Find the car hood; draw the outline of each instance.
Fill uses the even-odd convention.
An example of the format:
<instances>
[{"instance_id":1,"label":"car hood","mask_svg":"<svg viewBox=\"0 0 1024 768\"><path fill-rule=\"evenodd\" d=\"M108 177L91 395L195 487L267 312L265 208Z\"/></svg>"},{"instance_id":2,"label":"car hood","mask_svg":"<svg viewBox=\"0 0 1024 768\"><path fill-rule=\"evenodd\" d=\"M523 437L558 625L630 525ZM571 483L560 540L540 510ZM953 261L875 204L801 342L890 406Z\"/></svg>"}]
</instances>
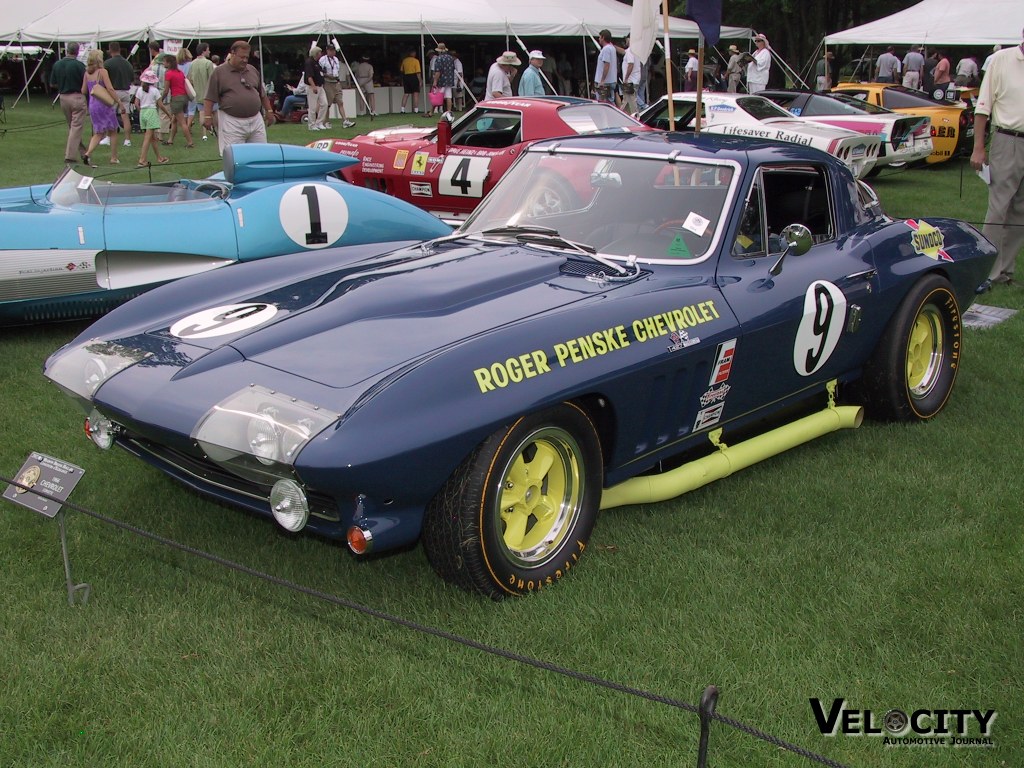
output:
<instances>
[{"instance_id":1,"label":"car hood","mask_svg":"<svg viewBox=\"0 0 1024 768\"><path fill-rule=\"evenodd\" d=\"M608 291L607 286L562 271L568 254L526 247L483 245L463 240L412 248L248 297L233 297L230 305L273 305L277 311L263 323L232 336L181 339L190 345L211 350L228 345L249 361L335 388L363 386L473 338ZM170 341L179 339L183 322L200 314L194 313L171 324L151 329L148 333ZM581 265L585 274L589 262Z\"/></svg>"}]
</instances>

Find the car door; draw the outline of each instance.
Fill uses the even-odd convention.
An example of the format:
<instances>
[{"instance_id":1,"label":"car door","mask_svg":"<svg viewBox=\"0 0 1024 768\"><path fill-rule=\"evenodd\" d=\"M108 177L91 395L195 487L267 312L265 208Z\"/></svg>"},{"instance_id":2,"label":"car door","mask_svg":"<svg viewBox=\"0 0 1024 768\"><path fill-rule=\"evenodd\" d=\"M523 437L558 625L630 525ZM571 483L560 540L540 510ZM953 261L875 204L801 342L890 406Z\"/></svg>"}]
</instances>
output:
<instances>
[{"instance_id":1,"label":"car door","mask_svg":"<svg viewBox=\"0 0 1024 768\"><path fill-rule=\"evenodd\" d=\"M863 307L878 286L871 250L865 239L839 236L849 225L836 202L845 190L839 177L828 166L811 163L795 163L760 167L751 180L732 241L731 253L725 253L719 263L717 280L741 327L743 350L737 370L735 408L740 412L780 401L795 394L812 389L850 369L869 352L867 337L856 334ZM809 227L813 243L807 253L782 255L786 248L781 233L787 225L797 223Z\"/></svg>"},{"instance_id":2,"label":"car door","mask_svg":"<svg viewBox=\"0 0 1024 768\"><path fill-rule=\"evenodd\" d=\"M96 259L96 278L101 287L112 289L163 282L202 272L238 260L238 249L232 212L226 201L194 189L184 182L172 184L140 185L112 185L106 189L103 210L103 225L106 249Z\"/></svg>"}]
</instances>

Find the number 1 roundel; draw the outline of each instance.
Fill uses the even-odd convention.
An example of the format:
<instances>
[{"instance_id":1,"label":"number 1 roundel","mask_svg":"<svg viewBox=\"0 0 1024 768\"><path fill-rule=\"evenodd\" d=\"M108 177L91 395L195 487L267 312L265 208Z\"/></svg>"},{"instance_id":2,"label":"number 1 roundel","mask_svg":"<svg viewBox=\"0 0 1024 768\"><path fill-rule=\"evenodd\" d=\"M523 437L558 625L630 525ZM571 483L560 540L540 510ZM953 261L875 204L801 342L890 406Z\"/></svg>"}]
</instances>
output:
<instances>
[{"instance_id":1,"label":"number 1 roundel","mask_svg":"<svg viewBox=\"0 0 1024 768\"><path fill-rule=\"evenodd\" d=\"M282 195L279 208L280 223L287 236L303 248L314 249L325 248L335 244L343 235L349 222L349 212L347 204L338 190L326 184L308 183L292 186Z\"/></svg>"},{"instance_id":2,"label":"number 1 roundel","mask_svg":"<svg viewBox=\"0 0 1024 768\"><path fill-rule=\"evenodd\" d=\"M808 288L805 294L803 305L803 312L797 332L793 353L793 360L796 372L802 376L809 376L817 371L826 363L837 346L846 320L847 300L841 289L829 281L815 281Z\"/></svg>"}]
</instances>

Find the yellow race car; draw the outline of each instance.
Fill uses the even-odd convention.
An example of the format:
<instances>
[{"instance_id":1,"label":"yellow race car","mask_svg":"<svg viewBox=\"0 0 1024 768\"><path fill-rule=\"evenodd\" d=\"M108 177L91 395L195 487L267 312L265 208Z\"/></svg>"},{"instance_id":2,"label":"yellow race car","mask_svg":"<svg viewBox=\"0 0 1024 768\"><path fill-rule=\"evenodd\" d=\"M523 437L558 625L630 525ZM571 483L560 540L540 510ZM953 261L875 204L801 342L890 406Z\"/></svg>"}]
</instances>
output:
<instances>
[{"instance_id":1,"label":"yellow race car","mask_svg":"<svg viewBox=\"0 0 1024 768\"><path fill-rule=\"evenodd\" d=\"M933 152L926 158L929 164L943 162L961 154L969 154L973 148L974 120L973 106L961 101L936 100L924 92L889 83L840 83L833 89L862 99L869 103L900 113L930 117Z\"/></svg>"}]
</instances>

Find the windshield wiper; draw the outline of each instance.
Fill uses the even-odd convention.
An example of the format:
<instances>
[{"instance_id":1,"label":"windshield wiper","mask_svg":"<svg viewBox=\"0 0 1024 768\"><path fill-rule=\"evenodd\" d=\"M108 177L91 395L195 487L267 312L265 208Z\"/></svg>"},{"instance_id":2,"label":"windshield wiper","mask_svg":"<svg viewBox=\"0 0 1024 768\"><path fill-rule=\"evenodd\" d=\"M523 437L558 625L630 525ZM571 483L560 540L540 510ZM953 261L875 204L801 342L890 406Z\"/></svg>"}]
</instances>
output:
<instances>
[{"instance_id":1,"label":"windshield wiper","mask_svg":"<svg viewBox=\"0 0 1024 768\"><path fill-rule=\"evenodd\" d=\"M576 242L563 237L553 228L535 225L516 225L491 228L477 233L483 236L511 236L520 242L542 244L569 248L609 268L619 275L628 275L628 271L620 265L597 254L597 249L588 244Z\"/></svg>"}]
</instances>

